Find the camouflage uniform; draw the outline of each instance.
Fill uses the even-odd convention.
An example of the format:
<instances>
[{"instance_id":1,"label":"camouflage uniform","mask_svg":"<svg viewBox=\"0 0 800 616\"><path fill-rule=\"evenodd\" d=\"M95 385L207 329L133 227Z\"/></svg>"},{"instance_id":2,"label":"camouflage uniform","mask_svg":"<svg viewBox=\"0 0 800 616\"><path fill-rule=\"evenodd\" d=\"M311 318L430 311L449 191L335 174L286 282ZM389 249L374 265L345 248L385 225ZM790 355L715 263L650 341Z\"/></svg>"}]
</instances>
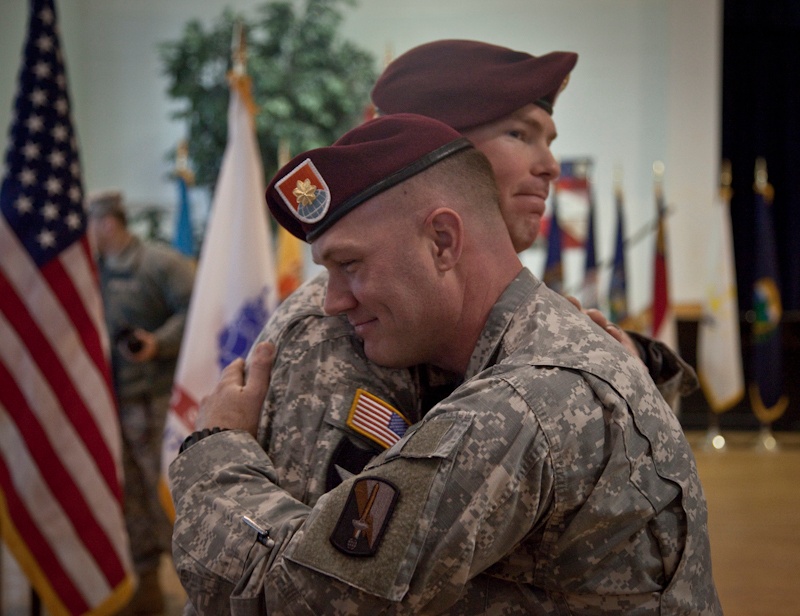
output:
<instances>
[{"instance_id":1,"label":"camouflage uniform","mask_svg":"<svg viewBox=\"0 0 800 616\"><path fill-rule=\"evenodd\" d=\"M171 525L158 498L158 484L160 477L161 442L172 382L194 279L194 268L191 261L170 248L143 242L135 236L119 256L100 258L98 263L107 329L112 339L125 327L141 328L153 333L158 341L158 355L151 362L128 362L113 344L111 349L114 387L118 399L123 448L123 467L125 482L125 517L135 566L138 573L151 570L158 566L161 554L170 548Z\"/></svg>"},{"instance_id":2,"label":"camouflage uniform","mask_svg":"<svg viewBox=\"0 0 800 616\"><path fill-rule=\"evenodd\" d=\"M473 353L464 384L367 468L318 500L313 510L277 487L276 468L258 444L241 430L211 435L177 457L170 469L178 516L173 541L173 557L188 595L200 614L437 614L721 614L712 577L704 498L692 454L678 422L637 360L524 269L496 303ZM366 483L397 488L398 500L373 511L359 500L358 488ZM376 549L372 556L353 556L332 545L343 533L356 535L357 522L368 523L363 537ZM261 541L241 518L246 515L270 535ZM359 503L355 516L347 507Z\"/></svg>"},{"instance_id":3,"label":"camouflage uniform","mask_svg":"<svg viewBox=\"0 0 800 616\"><path fill-rule=\"evenodd\" d=\"M664 343L631 331L626 331L637 347L640 355L659 391L672 408L676 408L680 398L693 392L700 386L695 370Z\"/></svg>"},{"instance_id":4,"label":"camouflage uniform","mask_svg":"<svg viewBox=\"0 0 800 616\"><path fill-rule=\"evenodd\" d=\"M379 367L366 359L362 347L345 318L326 316L322 308L327 284L327 273L323 271L305 284L281 304L256 341L268 340L276 344L277 352L269 390L260 420L258 440L273 462L281 487L298 500L313 506L319 497L341 482L339 467L350 473L359 473L368 461L387 447L368 434L359 433L348 424L348 416L360 391L366 391L394 408L412 424L417 422L431 406L449 394L461 379L434 369L395 370ZM659 390L668 401L697 386L695 372L662 343L638 336L636 340L642 355L650 360L650 373L657 379L660 374Z\"/></svg>"},{"instance_id":5,"label":"camouflage uniform","mask_svg":"<svg viewBox=\"0 0 800 616\"><path fill-rule=\"evenodd\" d=\"M341 481L337 466L350 473L356 473L387 447L371 435L360 433L347 423L357 395L367 392L395 410L412 425L421 419L420 383L417 371L382 368L368 361L346 318L326 316L322 309L327 283L327 274L323 272L306 283L282 303L260 335L258 341L269 340L276 345L276 358L271 377L271 383L260 420L258 440L273 462L280 486L296 499L313 506L319 497Z\"/></svg>"}]
</instances>

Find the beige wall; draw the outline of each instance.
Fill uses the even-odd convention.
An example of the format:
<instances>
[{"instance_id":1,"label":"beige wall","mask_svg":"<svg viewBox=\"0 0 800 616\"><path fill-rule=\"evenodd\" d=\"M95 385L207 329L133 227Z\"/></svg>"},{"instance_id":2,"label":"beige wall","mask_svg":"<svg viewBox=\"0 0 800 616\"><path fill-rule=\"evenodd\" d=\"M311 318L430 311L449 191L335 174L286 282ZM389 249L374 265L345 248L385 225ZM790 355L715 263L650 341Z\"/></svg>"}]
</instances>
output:
<instances>
[{"instance_id":1,"label":"beige wall","mask_svg":"<svg viewBox=\"0 0 800 616\"><path fill-rule=\"evenodd\" d=\"M558 49L578 51L581 58L555 112L559 135L554 150L562 157L590 155L595 161L594 181L599 215L598 241L601 259L610 256L614 224L612 178L616 166L622 167L629 234L649 223L654 213L651 166L656 159L666 163L665 193L674 213L670 221L671 272L674 298L679 302L696 302L702 294L699 263L704 259L704 228L716 190L719 150L719 70L721 38L721 0L403 0L361 0L357 7L347 10L342 34L374 53L380 63L388 46L395 56L417 44L440 38L475 38L539 54ZM245 0L57 0L86 188L122 187L132 204L155 204L170 208L176 199L175 188L167 177L171 165L164 153L184 136L184 127L168 117L175 104L167 99L156 45L178 37L187 18L214 19L226 4L248 12L262 1ZM27 19L25 0L0 0L0 144L5 152L6 135ZM640 308L650 300L652 242L641 242L627 257L633 308ZM192 196L201 209L208 204L201 193Z\"/></svg>"}]
</instances>

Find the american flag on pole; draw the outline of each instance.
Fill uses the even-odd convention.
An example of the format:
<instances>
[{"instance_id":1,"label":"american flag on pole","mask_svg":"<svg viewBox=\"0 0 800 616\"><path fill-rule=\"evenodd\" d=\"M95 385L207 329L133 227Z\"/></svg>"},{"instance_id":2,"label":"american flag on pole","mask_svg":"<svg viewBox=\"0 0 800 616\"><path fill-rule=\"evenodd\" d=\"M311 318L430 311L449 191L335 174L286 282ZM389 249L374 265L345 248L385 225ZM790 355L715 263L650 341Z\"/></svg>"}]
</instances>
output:
<instances>
[{"instance_id":1,"label":"american flag on pole","mask_svg":"<svg viewBox=\"0 0 800 616\"><path fill-rule=\"evenodd\" d=\"M0 530L2 537L50 614L109 614L120 608L131 595L133 580L122 509L120 436L108 365L108 346L95 267L87 238L78 152L72 125L64 62L61 54L53 0L32 0L29 26L6 159L6 169L0 193L0 473Z\"/></svg>"},{"instance_id":2,"label":"american flag on pole","mask_svg":"<svg viewBox=\"0 0 800 616\"><path fill-rule=\"evenodd\" d=\"M242 73L231 75L231 89L228 116L228 138L212 203L211 213L199 259L198 268L179 357L162 447L162 472L166 474L184 438L193 431L200 402L215 386L224 367L238 357L245 357L277 304L277 288L271 235L264 198L265 188L262 163L254 128L248 77Z\"/></svg>"}]
</instances>

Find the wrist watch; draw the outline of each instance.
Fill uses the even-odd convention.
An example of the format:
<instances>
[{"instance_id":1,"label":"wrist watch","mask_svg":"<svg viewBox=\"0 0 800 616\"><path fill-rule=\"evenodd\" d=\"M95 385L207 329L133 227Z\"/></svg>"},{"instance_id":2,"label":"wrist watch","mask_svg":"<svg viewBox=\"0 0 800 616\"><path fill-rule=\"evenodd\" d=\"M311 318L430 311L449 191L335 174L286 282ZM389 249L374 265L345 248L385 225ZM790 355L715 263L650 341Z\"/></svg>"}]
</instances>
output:
<instances>
[{"instance_id":1,"label":"wrist watch","mask_svg":"<svg viewBox=\"0 0 800 616\"><path fill-rule=\"evenodd\" d=\"M206 428L192 433L184 439L179 449L179 454L183 453L187 449L204 438L217 433L228 430L228 428L215 427L211 428Z\"/></svg>"}]
</instances>

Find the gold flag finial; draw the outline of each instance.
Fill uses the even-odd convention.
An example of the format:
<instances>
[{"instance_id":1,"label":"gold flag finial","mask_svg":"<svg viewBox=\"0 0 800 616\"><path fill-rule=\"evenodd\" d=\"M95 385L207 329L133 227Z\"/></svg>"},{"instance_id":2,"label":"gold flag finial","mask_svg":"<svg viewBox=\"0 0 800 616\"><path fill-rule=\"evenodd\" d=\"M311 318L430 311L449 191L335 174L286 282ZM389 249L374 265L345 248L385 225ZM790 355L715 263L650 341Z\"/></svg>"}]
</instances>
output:
<instances>
[{"instance_id":1,"label":"gold flag finial","mask_svg":"<svg viewBox=\"0 0 800 616\"><path fill-rule=\"evenodd\" d=\"M733 192L731 187L732 183L732 165L730 159L723 159L720 171L720 194L724 202L730 202Z\"/></svg>"},{"instance_id":2,"label":"gold flag finial","mask_svg":"<svg viewBox=\"0 0 800 616\"><path fill-rule=\"evenodd\" d=\"M232 61L233 65L232 69L228 74L228 80L232 87L236 89L241 97L243 102L253 119L258 112L258 109L252 97L252 82L246 71L247 57L246 34L246 28L241 20L237 20L234 25L234 29L232 45Z\"/></svg>"},{"instance_id":3,"label":"gold flag finial","mask_svg":"<svg viewBox=\"0 0 800 616\"><path fill-rule=\"evenodd\" d=\"M279 139L278 150L278 166L281 167L285 166L291 160L291 156L288 138L282 137Z\"/></svg>"},{"instance_id":4,"label":"gold flag finial","mask_svg":"<svg viewBox=\"0 0 800 616\"><path fill-rule=\"evenodd\" d=\"M182 178L187 185L193 185L194 181L194 174L188 164L188 142L184 139L179 142L176 151L175 174L178 177Z\"/></svg>"},{"instance_id":5,"label":"gold flag finial","mask_svg":"<svg viewBox=\"0 0 800 616\"><path fill-rule=\"evenodd\" d=\"M623 179L623 172L621 164L618 163L614 165L613 174L613 186L615 195L621 198L623 193L622 187Z\"/></svg>"},{"instance_id":6,"label":"gold flag finial","mask_svg":"<svg viewBox=\"0 0 800 616\"><path fill-rule=\"evenodd\" d=\"M762 157L758 157L755 163L754 180L754 184L753 188L755 192L762 195L767 203L771 204L774 196L774 190L768 181L767 167L766 160Z\"/></svg>"},{"instance_id":7,"label":"gold flag finial","mask_svg":"<svg viewBox=\"0 0 800 616\"><path fill-rule=\"evenodd\" d=\"M246 73L247 57L246 32L246 28L240 19L235 22L234 27L232 45L232 60L233 72L237 75L242 75Z\"/></svg>"},{"instance_id":8,"label":"gold flag finial","mask_svg":"<svg viewBox=\"0 0 800 616\"><path fill-rule=\"evenodd\" d=\"M664 162L657 160L652 165L654 181L654 189L657 197L661 198L663 191L663 183L665 168Z\"/></svg>"},{"instance_id":9,"label":"gold flag finial","mask_svg":"<svg viewBox=\"0 0 800 616\"><path fill-rule=\"evenodd\" d=\"M393 48L391 43L387 42L384 49L383 68L384 69L392 62L393 58Z\"/></svg>"}]
</instances>

